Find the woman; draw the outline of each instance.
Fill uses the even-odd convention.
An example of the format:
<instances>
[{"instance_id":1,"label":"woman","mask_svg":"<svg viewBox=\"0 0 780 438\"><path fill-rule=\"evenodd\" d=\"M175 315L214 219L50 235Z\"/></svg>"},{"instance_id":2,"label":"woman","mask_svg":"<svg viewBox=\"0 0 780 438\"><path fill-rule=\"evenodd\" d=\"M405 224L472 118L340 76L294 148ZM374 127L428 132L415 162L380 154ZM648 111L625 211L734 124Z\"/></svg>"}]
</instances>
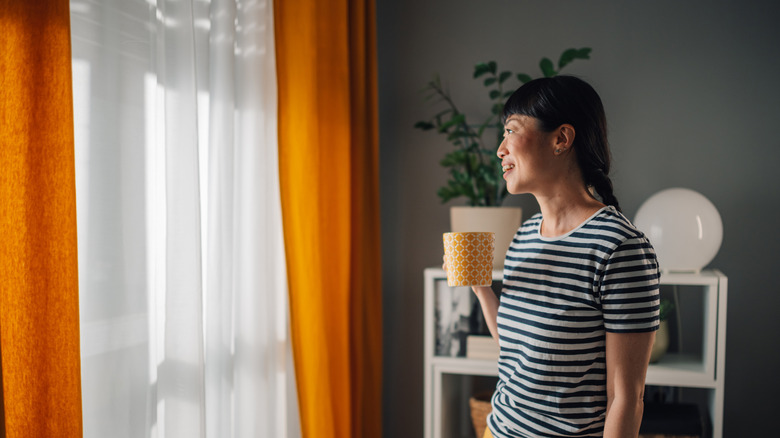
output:
<instances>
[{"instance_id":1,"label":"woman","mask_svg":"<svg viewBox=\"0 0 780 438\"><path fill-rule=\"evenodd\" d=\"M531 193L536 199L542 211L521 225L506 255L502 295L500 301L489 287L474 287L492 335L500 343L499 378L485 437L637 437L643 410L643 391L650 352L658 325L659 273L655 254L649 242L621 213L609 179L610 161L604 111L598 93L587 83L570 75L534 80L520 87L508 100L503 111L504 139L498 150L510 194Z\"/></svg>"}]
</instances>

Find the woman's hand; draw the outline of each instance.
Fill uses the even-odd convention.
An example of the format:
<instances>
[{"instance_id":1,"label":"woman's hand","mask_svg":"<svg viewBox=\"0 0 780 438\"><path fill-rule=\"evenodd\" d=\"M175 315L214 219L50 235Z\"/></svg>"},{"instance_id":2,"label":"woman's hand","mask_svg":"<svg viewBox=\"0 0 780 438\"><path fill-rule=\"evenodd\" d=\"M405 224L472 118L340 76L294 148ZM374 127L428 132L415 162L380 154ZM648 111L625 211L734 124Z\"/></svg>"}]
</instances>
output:
<instances>
[{"instance_id":1,"label":"woman's hand","mask_svg":"<svg viewBox=\"0 0 780 438\"><path fill-rule=\"evenodd\" d=\"M490 286L472 286L472 290L477 297L480 303L486 323L493 338L498 342L497 321L497 315L499 303L498 298ZM442 268L447 274L446 254L443 258Z\"/></svg>"},{"instance_id":2,"label":"woman's hand","mask_svg":"<svg viewBox=\"0 0 780 438\"><path fill-rule=\"evenodd\" d=\"M472 286L473 291L479 300L486 323L492 336L498 343L499 337L497 329L497 316L499 304L499 299L493 291L491 287L485 286Z\"/></svg>"}]
</instances>

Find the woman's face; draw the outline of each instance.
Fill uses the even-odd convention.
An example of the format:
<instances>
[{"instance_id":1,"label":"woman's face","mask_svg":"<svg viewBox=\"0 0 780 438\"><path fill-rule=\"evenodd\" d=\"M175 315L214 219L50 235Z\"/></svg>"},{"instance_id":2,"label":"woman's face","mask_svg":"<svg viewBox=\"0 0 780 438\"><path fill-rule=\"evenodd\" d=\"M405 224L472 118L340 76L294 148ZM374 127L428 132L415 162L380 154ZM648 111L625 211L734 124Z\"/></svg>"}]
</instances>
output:
<instances>
[{"instance_id":1,"label":"woman's face","mask_svg":"<svg viewBox=\"0 0 780 438\"><path fill-rule=\"evenodd\" d=\"M506 181L508 191L513 194L530 193L535 193L545 185L554 174L552 170L555 142L555 133L547 133L538 129L538 119L521 115L512 115L507 118L504 127L504 138L497 152L498 157L502 160L503 176Z\"/></svg>"}]
</instances>

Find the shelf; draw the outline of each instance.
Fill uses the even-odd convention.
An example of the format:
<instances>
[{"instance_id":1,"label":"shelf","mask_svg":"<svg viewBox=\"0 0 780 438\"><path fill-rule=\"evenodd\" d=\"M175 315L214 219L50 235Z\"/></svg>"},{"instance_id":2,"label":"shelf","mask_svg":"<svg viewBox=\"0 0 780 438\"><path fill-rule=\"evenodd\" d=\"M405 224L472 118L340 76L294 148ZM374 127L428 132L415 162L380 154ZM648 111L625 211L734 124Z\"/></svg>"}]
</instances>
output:
<instances>
[{"instance_id":1,"label":"shelf","mask_svg":"<svg viewBox=\"0 0 780 438\"><path fill-rule=\"evenodd\" d=\"M657 363L651 364L648 368L646 383L650 385L690 387L695 388L713 388L717 385L713 375L708 373L700 357L672 353L668 353ZM497 375L497 360L458 357L434 356L429 363L443 372L460 373L480 375Z\"/></svg>"},{"instance_id":2,"label":"shelf","mask_svg":"<svg viewBox=\"0 0 780 438\"><path fill-rule=\"evenodd\" d=\"M709 270L703 270L697 273L689 272L661 272L660 284L679 285L689 285L716 286L720 280L725 277L723 273L718 270L711 269ZM446 280L446 273L442 268L438 267L425 268L425 274L427 278L439 280ZM503 280L503 270L493 270L491 278L495 281L499 281Z\"/></svg>"},{"instance_id":3,"label":"shelf","mask_svg":"<svg viewBox=\"0 0 780 438\"><path fill-rule=\"evenodd\" d=\"M715 287L724 275L723 273L717 270L704 270L698 273L676 272L661 272L660 283L662 285L693 285L710 286Z\"/></svg>"},{"instance_id":4,"label":"shelf","mask_svg":"<svg viewBox=\"0 0 780 438\"><path fill-rule=\"evenodd\" d=\"M436 267L432 267L430 268L426 268L424 272L426 279L439 280L447 280L446 272L442 268ZM492 281L503 281L503 270L492 270Z\"/></svg>"},{"instance_id":5,"label":"shelf","mask_svg":"<svg viewBox=\"0 0 780 438\"><path fill-rule=\"evenodd\" d=\"M431 365L436 367L444 372L452 372L492 376L497 376L498 372L498 364L497 360L481 359L458 357L446 357L440 356L431 359Z\"/></svg>"},{"instance_id":6,"label":"shelf","mask_svg":"<svg viewBox=\"0 0 780 438\"><path fill-rule=\"evenodd\" d=\"M646 383L650 385L673 386L700 388L716 388L716 381L713 374L706 369L705 365L700 358L695 356L671 353L667 353L658 363L650 364L647 373Z\"/></svg>"}]
</instances>

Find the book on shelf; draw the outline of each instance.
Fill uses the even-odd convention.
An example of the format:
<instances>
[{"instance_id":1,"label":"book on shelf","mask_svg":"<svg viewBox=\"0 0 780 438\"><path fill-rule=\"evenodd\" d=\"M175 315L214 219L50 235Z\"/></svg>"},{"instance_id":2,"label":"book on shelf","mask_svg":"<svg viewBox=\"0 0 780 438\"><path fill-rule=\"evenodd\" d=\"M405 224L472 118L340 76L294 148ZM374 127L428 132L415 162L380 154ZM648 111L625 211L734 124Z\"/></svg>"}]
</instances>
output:
<instances>
[{"instance_id":1,"label":"book on shelf","mask_svg":"<svg viewBox=\"0 0 780 438\"><path fill-rule=\"evenodd\" d=\"M492 336L478 335L468 335L466 342L466 357L477 359L486 359L497 360L499 357L499 346Z\"/></svg>"}]
</instances>

